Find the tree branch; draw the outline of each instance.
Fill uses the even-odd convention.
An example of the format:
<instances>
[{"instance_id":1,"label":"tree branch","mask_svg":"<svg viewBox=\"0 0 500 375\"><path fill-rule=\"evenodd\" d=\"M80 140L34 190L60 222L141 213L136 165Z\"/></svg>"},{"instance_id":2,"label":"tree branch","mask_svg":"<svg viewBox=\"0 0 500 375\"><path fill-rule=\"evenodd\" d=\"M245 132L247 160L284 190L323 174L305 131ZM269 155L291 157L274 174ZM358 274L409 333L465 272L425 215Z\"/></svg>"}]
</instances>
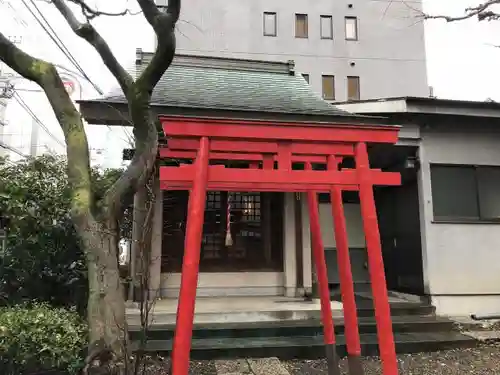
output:
<instances>
[{"instance_id":1,"label":"tree branch","mask_svg":"<svg viewBox=\"0 0 500 375\"><path fill-rule=\"evenodd\" d=\"M180 14L181 0L169 0L166 12L161 12L153 0L137 0L146 19L152 27L157 37L158 43L153 57L135 82L131 76L124 70L112 53L109 47L100 35L89 22L83 24L79 22L67 4L68 1L82 5L84 0L51 0L66 20L74 32L93 46L100 55L104 63L117 80L128 102L133 125L136 151L130 164L126 170L104 196L103 208L108 215L120 215L128 194L137 190L140 186L144 185L152 170L157 157L158 137L156 124L157 120L150 111L150 101L153 90L172 62L175 52L175 26Z\"/></svg>"},{"instance_id":2,"label":"tree branch","mask_svg":"<svg viewBox=\"0 0 500 375\"><path fill-rule=\"evenodd\" d=\"M90 20L96 17L101 16L123 16L127 14L131 14L130 10L126 9L120 12L106 12L100 11L89 6L85 1L86 0L68 0L71 2L80 6L82 11L82 12L87 19L88 20Z\"/></svg>"},{"instance_id":3,"label":"tree branch","mask_svg":"<svg viewBox=\"0 0 500 375\"><path fill-rule=\"evenodd\" d=\"M54 65L25 53L0 32L0 59L23 77L38 84L44 91L47 97L64 134L67 148L68 172L69 181L72 187L72 215L74 220L79 223L86 219L91 209L92 199L88 143L81 117L65 89L64 85Z\"/></svg>"},{"instance_id":4,"label":"tree branch","mask_svg":"<svg viewBox=\"0 0 500 375\"><path fill-rule=\"evenodd\" d=\"M146 19L154 29L157 22L155 19L161 15L161 13L154 1L155 0L137 0L142 11Z\"/></svg>"},{"instance_id":5,"label":"tree branch","mask_svg":"<svg viewBox=\"0 0 500 375\"><path fill-rule=\"evenodd\" d=\"M118 61L112 52L109 46L106 42L96 30L89 22L83 24L79 22L64 0L52 0L53 3L67 22L76 35L87 41L91 45L92 45L99 54L103 62L117 80L125 96L128 98L130 89L134 82L132 77L122 66ZM68 0L73 2L84 3L82 0Z\"/></svg>"},{"instance_id":6,"label":"tree branch","mask_svg":"<svg viewBox=\"0 0 500 375\"><path fill-rule=\"evenodd\" d=\"M441 19L447 22L451 22L460 21L477 17L479 21L491 21L500 19L500 13L494 12L491 8L495 5L500 4L500 0L488 0L483 3L473 7L466 8L463 16L459 16L437 15L433 15L423 14L424 19Z\"/></svg>"},{"instance_id":7,"label":"tree branch","mask_svg":"<svg viewBox=\"0 0 500 375\"><path fill-rule=\"evenodd\" d=\"M181 0L169 0L166 12L161 12L155 4L153 0L137 0L146 18L154 30L158 41L156 50L149 64L144 70L137 80L138 85L152 93L154 88L170 65L174 57L176 45L175 36L175 26L180 16Z\"/></svg>"},{"instance_id":8,"label":"tree branch","mask_svg":"<svg viewBox=\"0 0 500 375\"><path fill-rule=\"evenodd\" d=\"M179 18L181 6L181 0L169 0L166 13L161 12L152 0L137 0L145 17L152 27L157 37L158 43L153 57L136 81L129 103L129 110L134 127L134 134L136 142L136 151L128 168L106 194L106 205L111 211L118 212L123 206L127 194L144 185L152 170L157 157L158 139L158 133L156 125L157 119L152 116L150 109L150 100L154 88L170 65L174 57L176 45L175 34L175 25Z\"/></svg>"}]
</instances>

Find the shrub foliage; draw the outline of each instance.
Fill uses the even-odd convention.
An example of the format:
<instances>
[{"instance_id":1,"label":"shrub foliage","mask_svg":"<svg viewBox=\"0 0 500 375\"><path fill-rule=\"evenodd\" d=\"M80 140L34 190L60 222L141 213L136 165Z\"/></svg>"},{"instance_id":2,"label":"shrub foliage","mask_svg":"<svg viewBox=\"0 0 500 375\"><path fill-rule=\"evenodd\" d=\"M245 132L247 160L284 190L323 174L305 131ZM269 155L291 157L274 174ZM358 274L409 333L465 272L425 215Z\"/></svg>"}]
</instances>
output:
<instances>
[{"instance_id":1,"label":"shrub foliage","mask_svg":"<svg viewBox=\"0 0 500 375\"><path fill-rule=\"evenodd\" d=\"M83 355L86 345L86 338L87 326L76 311L51 307L46 304L33 304L21 306L5 307L0 308L0 373L4 375L51 374L66 374L70 375L77 374L83 367Z\"/></svg>"}]
</instances>

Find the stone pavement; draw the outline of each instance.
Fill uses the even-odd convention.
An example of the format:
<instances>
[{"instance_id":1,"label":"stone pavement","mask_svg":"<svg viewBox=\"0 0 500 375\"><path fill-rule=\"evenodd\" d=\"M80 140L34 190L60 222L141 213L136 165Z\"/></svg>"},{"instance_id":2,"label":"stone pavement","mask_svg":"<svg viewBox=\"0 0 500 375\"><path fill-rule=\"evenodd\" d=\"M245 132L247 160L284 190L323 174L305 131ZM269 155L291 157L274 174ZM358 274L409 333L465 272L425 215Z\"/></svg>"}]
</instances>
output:
<instances>
[{"instance_id":1,"label":"stone pavement","mask_svg":"<svg viewBox=\"0 0 500 375\"><path fill-rule=\"evenodd\" d=\"M215 367L218 375L244 375L248 374L257 375L289 375L289 373L278 358L266 358L262 359L253 359L227 360L215 360Z\"/></svg>"}]
</instances>

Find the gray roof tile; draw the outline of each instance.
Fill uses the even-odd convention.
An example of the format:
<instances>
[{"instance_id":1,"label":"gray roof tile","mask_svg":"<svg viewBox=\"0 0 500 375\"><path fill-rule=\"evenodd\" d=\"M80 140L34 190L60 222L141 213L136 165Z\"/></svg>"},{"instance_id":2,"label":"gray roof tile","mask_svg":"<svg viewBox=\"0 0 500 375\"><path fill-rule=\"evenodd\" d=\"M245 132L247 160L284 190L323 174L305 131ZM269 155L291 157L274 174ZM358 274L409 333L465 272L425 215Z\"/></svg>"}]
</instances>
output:
<instances>
[{"instance_id":1,"label":"gray roof tile","mask_svg":"<svg viewBox=\"0 0 500 375\"><path fill-rule=\"evenodd\" d=\"M290 114L304 114L334 116L353 116L348 112L341 110L328 103L313 91L301 75L292 73L242 70L209 66L184 66L173 63L162 78L153 92L152 105L205 109L233 110ZM116 102L124 101L123 95L119 89L111 93L105 100Z\"/></svg>"}]
</instances>

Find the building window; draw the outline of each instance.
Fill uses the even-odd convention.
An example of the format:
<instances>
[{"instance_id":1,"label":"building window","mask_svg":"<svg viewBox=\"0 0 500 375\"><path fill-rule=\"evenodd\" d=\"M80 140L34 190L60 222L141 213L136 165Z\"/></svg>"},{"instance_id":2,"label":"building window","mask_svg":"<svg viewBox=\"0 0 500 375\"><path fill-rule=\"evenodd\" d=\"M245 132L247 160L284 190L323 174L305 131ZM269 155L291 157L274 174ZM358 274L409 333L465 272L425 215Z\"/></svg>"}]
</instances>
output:
<instances>
[{"instance_id":1,"label":"building window","mask_svg":"<svg viewBox=\"0 0 500 375\"><path fill-rule=\"evenodd\" d=\"M322 78L322 95L324 100L335 100L335 80L334 76L328 75L323 75Z\"/></svg>"},{"instance_id":2,"label":"building window","mask_svg":"<svg viewBox=\"0 0 500 375\"><path fill-rule=\"evenodd\" d=\"M332 16L329 16L324 15L320 16L320 31L321 39L333 39L333 20Z\"/></svg>"},{"instance_id":3,"label":"building window","mask_svg":"<svg viewBox=\"0 0 500 375\"><path fill-rule=\"evenodd\" d=\"M431 176L432 196L434 216L435 220L466 221L500 221L500 199L498 199L498 191L500 191L500 167L478 166L455 166L435 164L431 166Z\"/></svg>"},{"instance_id":4,"label":"building window","mask_svg":"<svg viewBox=\"0 0 500 375\"><path fill-rule=\"evenodd\" d=\"M296 38L308 38L308 18L307 14L295 14L295 34Z\"/></svg>"},{"instance_id":5,"label":"building window","mask_svg":"<svg viewBox=\"0 0 500 375\"><path fill-rule=\"evenodd\" d=\"M309 74L302 74L302 76L305 80L308 84L309 82Z\"/></svg>"},{"instance_id":6,"label":"building window","mask_svg":"<svg viewBox=\"0 0 500 375\"><path fill-rule=\"evenodd\" d=\"M348 76L347 79L347 100L350 101L355 101L360 100L360 78L357 76Z\"/></svg>"},{"instance_id":7,"label":"building window","mask_svg":"<svg viewBox=\"0 0 500 375\"><path fill-rule=\"evenodd\" d=\"M345 17L345 32L346 40L358 40L358 22L357 17Z\"/></svg>"},{"instance_id":8,"label":"building window","mask_svg":"<svg viewBox=\"0 0 500 375\"><path fill-rule=\"evenodd\" d=\"M274 12L264 12L263 19L263 32L264 36L277 36L277 14Z\"/></svg>"}]
</instances>

